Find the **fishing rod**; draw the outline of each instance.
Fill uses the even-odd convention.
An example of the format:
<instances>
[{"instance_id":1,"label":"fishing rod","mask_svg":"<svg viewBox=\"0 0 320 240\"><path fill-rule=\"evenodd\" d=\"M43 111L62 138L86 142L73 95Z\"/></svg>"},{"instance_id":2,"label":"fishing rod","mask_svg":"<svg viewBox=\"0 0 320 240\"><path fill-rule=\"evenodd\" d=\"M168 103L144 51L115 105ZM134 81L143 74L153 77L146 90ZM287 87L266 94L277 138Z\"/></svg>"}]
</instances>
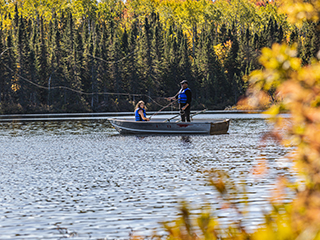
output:
<instances>
[{"instance_id":1,"label":"fishing rod","mask_svg":"<svg viewBox=\"0 0 320 240\"><path fill-rule=\"evenodd\" d=\"M208 110L209 109L206 109L202 110L192 114L191 116L190 114L190 118L191 118L195 116ZM179 120L175 122L179 122L182 120ZM179 113L178 116L180 115ZM183 112L183 114L184 114L184 113ZM181 113L181 115L182 115L182 114Z\"/></svg>"},{"instance_id":2,"label":"fishing rod","mask_svg":"<svg viewBox=\"0 0 320 240\"><path fill-rule=\"evenodd\" d=\"M161 112L163 110L168 107L172 104L176 102L177 100L177 99L173 101L159 110L159 111L155 113L151 116L148 118L150 119L154 116L155 116Z\"/></svg>"},{"instance_id":3,"label":"fishing rod","mask_svg":"<svg viewBox=\"0 0 320 240\"><path fill-rule=\"evenodd\" d=\"M170 118L165 120L164 122L170 122L170 120L172 120L177 117L181 115L180 114L179 112L178 114Z\"/></svg>"},{"instance_id":4,"label":"fishing rod","mask_svg":"<svg viewBox=\"0 0 320 240\"><path fill-rule=\"evenodd\" d=\"M195 116L208 110L209 109L206 109L199 111L195 113L190 116L191 118Z\"/></svg>"}]
</instances>

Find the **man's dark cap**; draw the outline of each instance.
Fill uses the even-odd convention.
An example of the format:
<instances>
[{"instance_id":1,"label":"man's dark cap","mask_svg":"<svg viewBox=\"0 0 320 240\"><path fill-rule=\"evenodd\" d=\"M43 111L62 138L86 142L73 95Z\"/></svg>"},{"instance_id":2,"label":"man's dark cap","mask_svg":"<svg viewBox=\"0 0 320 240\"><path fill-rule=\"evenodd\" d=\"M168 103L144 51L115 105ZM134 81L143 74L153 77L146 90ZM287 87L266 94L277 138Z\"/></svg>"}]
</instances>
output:
<instances>
[{"instance_id":1,"label":"man's dark cap","mask_svg":"<svg viewBox=\"0 0 320 240\"><path fill-rule=\"evenodd\" d=\"M184 84L184 83L188 84L188 81L186 80L184 80L180 82L180 84Z\"/></svg>"}]
</instances>

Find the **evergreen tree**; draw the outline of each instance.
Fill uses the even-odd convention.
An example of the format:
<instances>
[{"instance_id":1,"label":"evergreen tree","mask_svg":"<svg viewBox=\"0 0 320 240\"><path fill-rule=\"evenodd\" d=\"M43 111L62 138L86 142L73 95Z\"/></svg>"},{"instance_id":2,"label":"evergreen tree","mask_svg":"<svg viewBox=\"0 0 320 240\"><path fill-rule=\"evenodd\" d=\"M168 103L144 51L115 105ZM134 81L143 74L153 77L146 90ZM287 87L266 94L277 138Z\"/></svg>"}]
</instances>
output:
<instances>
[{"instance_id":1,"label":"evergreen tree","mask_svg":"<svg viewBox=\"0 0 320 240\"><path fill-rule=\"evenodd\" d=\"M320 22L319 20L316 24L315 22L314 31L315 35L314 40L314 53L316 57L317 54L320 50Z\"/></svg>"},{"instance_id":2,"label":"evergreen tree","mask_svg":"<svg viewBox=\"0 0 320 240\"><path fill-rule=\"evenodd\" d=\"M258 35L255 33L252 37L252 33L251 33L249 28L246 28L246 32L241 39L239 46L239 52L238 56L239 70L240 75L237 77L241 78L245 75L249 75L251 71L259 67L260 65L259 61L258 55L259 57L258 51L256 47L256 41L258 41ZM242 86L239 93L242 94L244 90Z\"/></svg>"},{"instance_id":3,"label":"evergreen tree","mask_svg":"<svg viewBox=\"0 0 320 240\"><path fill-rule=\"evenodd\" d=\"M31 27L28 25L31 23L21 16L19 22L17 33L17 48L18 76L17 89L18 97L18 101L24 111L34 111L36 106L38 103L35 84L37 83L37 73L35 63L35 52L30 46L30 40L29 42L30 37L29 35Z\"/></svg>"},{"instance_id":4,"label":"evergreen tree","mask_svg":"<svg viewBox=\"0 0 320 240\"><path fill-rule=\"evenodd\" d=\"M190 49L188 45L188 41L186 36L183 36L180 46L179 52L180 58L181 56L179 63L179 73L181 80L186 80L190 83L190 87L193 88L193 83L192 78L193 80L192 71L192 66L189 55L191 54L189 49ZM196 97L196 94L194 94L194 97Z\"/></svg>"},{"instance_id":5,"label":"evergreen tree","mask_svg":"<svg viewBox=\"0 0 320 240\"><path fill-rule=\"evenodd\" d=\"M37 45L39 50L37 56L37 66L39 77L39 79L38 84L42 86L48 86L48 82L50 70L49 69L48 62L47 44L46 46L44 27L43 19L41 17L40 22L40 36L38 40L38 44ZM38 89L39 93L38 95L40 100L40 103L45 105L48 101L47 94L48 90L40 89Z\"/></svg>"},{"instance_id":6,"label":"evergreen tree","mask_svg":"<svg viewBox=\"0 0 320 240\"><path fill-rule=\"evenodd\" d=\"M84 54L83 61L83 68L84 70L83 81L86 91L91 93L89 102L90 100L91 107L94 111L97 106L98 102L98 95L97 97L98 88L96 75L96 71L95 64L96 62L94 58L95 57L94 38L95 31L93 29L87 41Z\"/></svg>"},{"instance_id":7,"label":"evergreen tree","mask_svg":"<svg viewBox=\"0 0 320 240\"><path fill-rule=\"evenodd\" d=\"M126 62L127 64L126 72L125 72L127 80L128 88L129 93L138 94L141 87L141 83L139 80L138 68L137 63L137 51L138 47L137 44L137 40L136 40L138 35L137 22L133 22L131 26L131 30L129 34L128 45L129 55ZM135 98L135 96L133 96L133 102L137 102Z\"/></svg>"},{"instance_id":8,"label":"evergreen tree","mask_svg":"<svg viewBox=\"0 0 320 240\"><path fill-rule=\"evenodd\" d=\"M262 31L257 34L259 34L257 43L257 48L255 49L259 49L259 50L263 48L264 47L268 47L270 45L271 47L271 42L270 38L271 38L269 30L268 30L266 25L264 25L264 27Z\"/></svg>"},{"instance_id":9,"label":"evergreen tree","mask_svg":"<svg viewBox=\"0 0 320 240\"><path fill-rule=\"evenodd\" d=\"M179 87L179 83L181 78L178 71L179 67L179 62L177 42L176 38L174 35L173 31L173 27L171 26L167 32L165 40L165 49L164 54L165 62L167 67L164 71L166 72L166 76L163 83L164 88L167 89L169 97L177 93L177 87Z\"/></svg>"},{"instance_id":10,"label":"evergreen tree","mask_svg":"<svg viewBox=\"0 0 320 240\"><path fill-rule=\"evenodd\" d=\"M201 86L201 97L200 102L206 106L209 106L211 102L212 103L214 95L214 66L212 63L212 57L213 51L210 39L210 36L203 31L200 38L200 43L198 46L198 52L197 50L196 60L198 67L201 72L201 82L200 80Z\"/></svg>"},{"instance_id":11,"label":"evergreen tree","mask_svg":"<svg viewBox=\"0 0 320 240\"><path fill-rule=\"evenodd\" d=\"M63 57L61 45L61 36L59 26L58 28L59 23L55 13L53 15L52 33L51 42L51 49L49 59L50 66L48 74L49 74L48 85L48 96L47 105L50 106L52 105L54 109L60 109L61 105L62 105L61 100L63 97L63 90L54 88L55 86L59 86L63 85L63 78L62 57Z\"/></svg>"},{"instance_id":12,"label":"evergreen tree","mask_svg":"<svg viewBox=\"0 0 320 240\"><path fill-rule=\"evenodd\" d=\"M81 39L80 34L74 27L75 26L70 23L70 27L72 27L76 30L73 31L73 39L74 43L72 47L73 50L72 55L71 72L72 76L71 81L71 88L75 90L70 94L73 104L72 109L76 110L77 111L85 111L86 109L86 102L81 93L79 93L84 91L83 86L82 78L81 75L81 71L83 59L83 47ZM95 78L94 69L92 69L92 78L96 79ZM72 16L70 13L70 17L72 20ZM95 56L94 52L92 55Z\"/></svg>"},{"instance_id":13,"label":"evergreen tree","mask_svg":"<svg viewBox=\"0 0 320 240\"><path fill-rule=\"evenodd\" d=\"M218 42L221 43L225 43L227 40L227 29L225 24L223 23L219 30L218 35Z\"/></svg>"},{"instance_id":14,"label":"evergreen tree","mask_svg":"<svg viewBox=\"0 0 320 240\"><path fill-rule=\"evenodd\" d=\"M297 29L294 29L291 33L289 39L289 45L293 45L291 44L298 42L298 33Z\"/></svg>"},{"instance_id":15,"label":"evergreen tree","mask_svg":"<svg viewBox=\"0 0 320 240\"><path fill-rule=\"evenodd\" d=\"M107 23L93 14L84 15L76 20L71 14L72 8L62 8L58 15L53 12L51 19L46 18L47 14L39 15L37 8L32 15L27 16L27 11L18 4L13 5L11 12L4 15L4 23L0 24L0 51L5 51L0 60L0 101L2 106L9 105L20 107L19 112L44 111L47 104L49 111L69 111L131 110L135 98L124 98L119 94L113 97L102 92L112 92L142 94L148 94L153 98L157 96L172 96L177 92L181 79L187 79L193 92L195 106L207 105L224 107L228 104L234 104L246 88L241 79L253 70L261 67L258 58L262 47L271 47L273 43L282 43L286 34L290 36L289 45L298 42L298 51L303 60L303 64L310 62L311 58L316 56L320 47L320 38L319 23L315 24L305 23L302 29L290 29L283 19L268 11L269 19L264 22L255 18L255 22L248 22L247 27L236 22L227 22L225 17L206 18L205 23L194 21L188 25L188 32L175 20L183 18L160 19L160 15L151 10L147 14L133 17L124 10L121 3L116 8L113 6L103 11L110 13ZM37 87L31 83L35 83L49 89ZM227 43L229 39L232 44L230 50ZM90 93L81 96L82 91ZM124 103L133 100L129 105ZM215 9L215 15L220 10ZM215 49L221 50L216 54ZM210 7L205 11L211 11Z\"/></svg>"},{"instance_id":16,"label":"evergreen tree","mask_svg":"<svg viewBox=\"0 0 320 240\"><path fill-rule=\"evenodd\" d=\"M276 42L278 43L282 43L284 36L284 34L282 26L280 24L279 30L277 32L277 38Z\"/></svg>"},{"instance_id":17,"label":"evergreen tree","mask_svg":"<svg viewBox=\"0 0 320 240\"><path fill-rule=\"evenodd\" d=\"M153 73L153 82L154 86L157 90L164 86L163 85L163 78L165 77L163 74L164 64L163 66L164 52L163 31L162 26L159 20L159 16L155 14L153 15L152 30L151 51L152 64L153 68L152 67ZM165 95L165 91L161 91L156 95Z\"/></svg>"},{"instance_id":18,"label":"evergreen tree","mask_svg":"<svg viewBox=\"0 0 320 240\"><path fill-rule=\"evenodd\" d=\"M19 24L19 13L17 3L15 3L15 4L14 20L13 21L15 29L14 27L14 29L18 30ZM16 31L15 34L17 34Z\"/></svg>"},{"instance_id":19,"label":"evergreen tree","mask_svg":"<svg viewBox=\"0 0 320 240\"><path fill-rule=\"evenodd\" d=\"M107 32L106 27L104 23L102 23L102 28L101 32L100 41L98 44L97 51L96 49L96 54L100 59L97 63L97 80L101 86L100 89L105 93L109 91L110 89L109 82L107 81L108 77L108 65L106 61L108 57L107 48L106 44L108 40ZM104 110L102 111L108 110L108 94L103 94L102 104L101 102L100 110Z\"/></svg>"},{"instance_id":20,"label":"evergreen tree","mask_svg":"<svg viewBox=\"0 0 320 240\"><path fill-rule=\"evenodd\" d=\"M129 63L127 58L129 53L129 37L128 33L126 29L124 29L124 31L121 36L120 45L120 47L121 55L125 57L124 58L123 60L119 62L120 67L122 70L123 88L126 92L130 93L130 82L129 78L128 73Z\"/></svg>"},{"instance_id":21,"label":"evergreen tree","mask_svg":"<svg viewBox=\"0 0 320 240\"><path fill-rule=\"evenodd\" d=\"M14 52L14 48L12 36L13 35L11 30L8 30L6 36L7 34L7 37L5 43L5 47L7 51L3 54L1 60L4 67L3 77L4 85L3 91L4 91L3 97L4 105L9 105L18 103L15 101L17 98L16 94L17 88L17 82L14 74L16 70L16 60L15 58L16 56Z\"/></svg>"},{"instance_id":22,"label":"evergreen tree","mask_svg":"<svg viewBox=\"0 0 320 240\"><path fill-rule=\"evenodd\" d=\"M63 104L62 108L71 109L68 111L83 110L83 106L79 92L82 92L81 71L80 73L81 64L79 61L79 54L83 54L78 52L77 53L75 42L75 30L72 13L68 15L67 23L62 42L63 43L62 47L64 51L64 55L62 58L62 63L64 79L63 84L66 88L64 88L63 93ZM67 88L73 89L73 91L67 90Z\"/></svg>"},{"instance_id":23,"label":"evergreen tree","mask_svg":"<svg viewBox=\"0 0 320 240\"><path fill-rule=\"evenodd\" d=\"M15 83L18 100L18 102L24 110L25 109L26 109L28 91L26 86L27 84L23 76L25 72L27 54L26 52L26 48L28 44L28 41L26 37L25 23L23 17L19 17L19 24L17 30L17 72L19 77L18 78L17 82Z\"/></svg>"},{"instance_id":24,"label":"evergreen tree","mask_svg":"<svg viewBox=\"0 0 320 240\"><path fill-rule=\"evenodd\" d=\"M269 49L276 40L275 37L276 31L275 26L276 28L275 23L272 17L270 17L268 24L266 33L265 37L267 38L267 43L266 47L269 47Z\"/></svg>"},{"instance_id":25,"label":"evergreen tree","mask_svg":"<svg viewBox=\"0 0 320 240\"><path fill-rule=\"evenodd\" d=\"M31 27L32 29L30 36L30 47L34 50L37 55L38 53L38 51L39 45L37 41L39 40L38 32L39 26L35 23L37 22L33 22Z\"/></svg>"},{"instance_id":26,"label":"evergreen tree","mask_svg":"<svg viewBox=\"0 0 320 240\"><path fill-rule=\"evenodd\" d=\"M4 61L3 52L5 51L4 44L4 37L3 30L0 28L0 108L6 93L6 87L7 83L5 77L6 68L5 67L3 61ZM0 26L2 25L1 21L0 23Z\"/></svg>"},{"instance_id":27,"label":"evergreen tree","mask_svg":"<svg viewBox=\"0 0 320 240\"><path fill-rule=\"evenodd\" d=\"M315 56L316 50L315 44L316 38L314 30L314 25L312 24L306 24L304 27L304 29L306 33L305 38L303 42L300 47L300 54L299 54L302 60L302 64L308 64L312 58L313 57Z\"/></svg>"},{"instance_id":28,"label":"evergreen tree","mask_svg":"<svg viewBox=\"0 0 320 240\"><path fill-rule=\"evenodd\" d=\"M152 38L151 26L147 17L145 17L145 20L143 30L143 38L141 42L142 43L141 47L142 55L143 55L142 64L141 66L143 70L144 74L144 83L150 97L152 95L153 87L154 76L153 65L151 55L151 36Z\"/></svg>"},{"instance_id":29,"label":"evergreen tree","mask_svg":"<svg viewBox=\"0 0 320 240\"><path fill-rule=\"evenodd\" d=\"M114 47L118 45L113 44L115 39L114 34L115 34L114 23L111 19L105 29L105 32L102 39L106 39L105 44L106 51L105 52L106 57L103 59L106 59L105 65L106 66L102 68L105 69L103 73L104 78L103 82L104 84L103 88L108 90L104 92L116 92L114 71L112 71L117 69L117 65L115 66L113 65L117 64L118 59L119 60L118 56L119 52L115 52ZM121 95L113 96L104 95L104 99L106 102L108 110L115 111L118 109L118 101ZM116 79L116 84L118 84L120 79Z\"/></svg>"},{"instance_id":30,"label":"evergreen tree","mask_svg":"<svg viewBox=\"0 0 320 240\"><path fill-rule=\"evenodd\" d=\"M110 79L113 86L113 92L117 93L117 99L116 101L120 100L120 94L122 91L122 80L120 71L119 66L120 61L119 61L122 57L120 53L120 48L119 39L116 33L112 34L114 35L110 35L110 39L109 41L111 42L109 50L109 64L108 68L109 68ZM117 108L119 107L118 105Z\"/></svg>"},{"instance_id":31,"label":"evergreen tree","mask_svg":"<svg viewBox=\"0 0 320 240\"><path fill-rule=\"evenodd\" d=\"M238 80L238 76L240 76L239 65L239 61L238 57L239 51L239 44L236 35L232 35L231 39L232 41L232 45L229 53L227 58L225 62L225 67L227 71L227 76L230 83L230 87L231 87L230 91L228 95L229 97L233 96L234 97L233 104L236 104L240 93L239 88L241 88L241 84Z\"/></svg>"}]
</instances>

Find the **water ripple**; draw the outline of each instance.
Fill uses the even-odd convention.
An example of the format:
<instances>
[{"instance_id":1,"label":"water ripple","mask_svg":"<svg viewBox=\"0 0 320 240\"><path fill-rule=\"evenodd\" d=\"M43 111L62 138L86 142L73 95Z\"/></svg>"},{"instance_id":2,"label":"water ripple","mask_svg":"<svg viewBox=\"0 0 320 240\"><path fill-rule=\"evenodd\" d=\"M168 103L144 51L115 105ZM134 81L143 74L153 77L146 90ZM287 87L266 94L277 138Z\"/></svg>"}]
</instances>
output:
<instances>
[{"instance_id":1,"label":"water ripple","mask_svg":"<svg viewBox=\"0 0 320 240\"><path fill-rule=\"evenodd\" d=\"M79 239L98 238L127 238L132 230L141 234L149 234L159 226L159 222L172 219L178 211L179 201L185 199L197 205L209 201L216 207L218 216L222 223L227 223L233 213L220 210L216 192L207 184L204 171L210 169L225 169L236 183L245 182L247 186L250 205L247 223L253 222L257 224L262 221L262 210L268 209L267 200L274 185L276 176L283 175L294 177L294 173L287 171L284 155L288 151L270 140L265 148L260 147L261 136L267 131L268 127L264 119L237 119L231 122L229 134L208 136L123 136L118 134L106 120L86 121L17 122L0 124L0 185L0 239L7 239L16 237L26 239L56 239L76 232ZM270 161L268 176L257 181L251 174L252 166L259 160L259 156L266 156Z\"/></svg>"}]
</instances>

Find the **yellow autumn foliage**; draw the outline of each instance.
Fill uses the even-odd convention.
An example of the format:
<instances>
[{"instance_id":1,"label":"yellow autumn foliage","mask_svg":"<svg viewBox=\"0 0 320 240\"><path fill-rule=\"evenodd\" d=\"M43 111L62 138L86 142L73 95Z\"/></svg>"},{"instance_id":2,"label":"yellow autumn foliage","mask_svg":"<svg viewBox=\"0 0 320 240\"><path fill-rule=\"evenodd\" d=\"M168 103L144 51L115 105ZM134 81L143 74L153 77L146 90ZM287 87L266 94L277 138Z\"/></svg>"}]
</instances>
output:
<instances>
[{"instance_id":1,"label":"yellow autumn foliage","mask_svg":"<svg viewBox=\"0 0 320 240\"><path fill-rule=\"evenodd\" d=\"M320 157L320 66L319 60L314 59L311 64L304 66L301 65L301 60L296 57L297 51L294 46L290 47L285 44L274 44L271 49L263 49L260 61L264 68L263 70L256 71L251 74L251 82L253 90L251 97L256 99L256 103L259 103L259 94L274 88L278 96L280 96L279 101L272 106L267 113L273 115L275 123L275 134L277 129L285 129L284 133L279 136L284 145L294 138L297 147L295 157L293 161L304 180L305 185L301 188L296 188L297 194L292 204L290 213L291 239L300 236L301 239L319 239L320 225ZM312 12L310 3L300 3L294 6L291 0L281 7L287 9L293 8L290 13L291 20L299 25L301 20L318 20L317 16L320 10L316 2L312 2ZM290 125L281 120L280 109L287 109L290 114ZM304 12L303 19L297 11L305 11L314 14L310 15ZM309 232L308 237L304 236L305 232Z\"/></svg>"},{"instance_id":2,"label":"yellow autumn foliage","mask_svg":"<svg viewBox=\"0 0 320 240\"><path fill-rule=\"evenodd\" d=\"M226 41L228 42L223 43L225 44L220 43L214 46L214 50L219 60L223 67L224 65L224 61L227 57L229 53L232 46L232 44L231 40Z\"/></svg>"},{"instance_id":3,"label":"yellow autumn foliage","mask_svg":"<svg viewBox=\"0 0 320 240\"><path fill-rule=\"evenodd\" d=\"M268 135L284 145L295 145L296 149L287 156L294 164L294 168L303 180L302 183L289 183L285 177L279 178L276 186L270 197L270 203L274 209L265 215L265 221L254 232L249 232L238 222L232 222L228 228L221 227L217 218L206 208L196 217L191 217L189 210L190 206L184 204L181 208L181 215L173 222L164 224L167 235L166 239L202 240L213 239L227 239L238 240L242 239L259 240L320 240L320 234L320 64L319 59L315 59L308 65L302 67L301 60L297 56L297 45L290 46L285 44L275 44L270 48L263 48L260 59L263 69L252 72L249 79L250 85L247 99L241 99L243 103L256 107L260 107L267 104L271 105L266 113L270 114L274 128ZM246 214L231 200L237 198L234 194L239 194L239 198L245 201L245 190L241 189L233 184L227 173L219 171L208 172L209 182L219 193L223 208L234 209L240 216ZM288 19L299 26L305 21L318 21L320 14L320 0L314 0L310 1L290 0L281 2L281 11L288 15ZM267 160L263 160L252 170L255 175L263 175L266 171L268 164ZM296 194L291 203L284 203L287 188L293 189ZM225 54L224 46L220 44L214 47L219 58ZM281 114L282 110L286 110L289 114L288 118L284 119Z\"/></svg>"},{"instance_id":4,"label":"yellow autumn foliage","mask_svg":"<svg viewBox=\"0 0 320 240\"><path fill-rule=\"evenodd\" d=\"M288 19L288 21L295 24L299 27L301 27L303 23L307 20L310 20L315 22L319 20L319 16L320 2L319 0L310 0L306 1L302 0L280 0L281 4L280 5L280 13L283 13L287 15Z\"/></svg>"}]
</instances>

